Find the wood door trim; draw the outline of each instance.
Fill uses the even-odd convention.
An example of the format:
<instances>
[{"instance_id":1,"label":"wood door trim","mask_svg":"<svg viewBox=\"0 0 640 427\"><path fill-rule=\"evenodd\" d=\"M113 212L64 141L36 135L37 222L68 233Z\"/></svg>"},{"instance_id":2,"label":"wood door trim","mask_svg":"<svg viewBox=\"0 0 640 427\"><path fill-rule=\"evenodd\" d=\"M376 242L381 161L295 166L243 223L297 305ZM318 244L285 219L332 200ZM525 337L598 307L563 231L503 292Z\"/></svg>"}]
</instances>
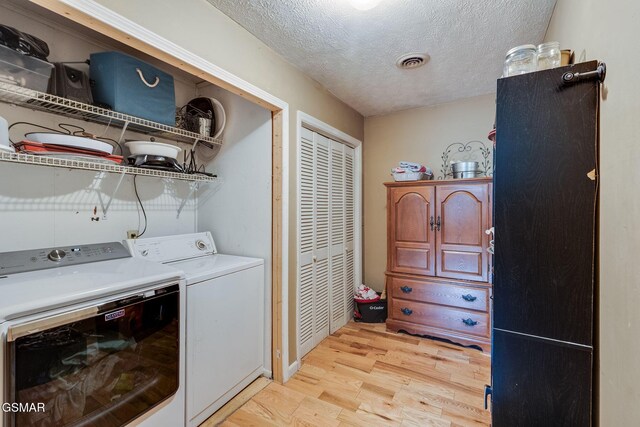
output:
<instances>
[{"instance_id":1,"label":"wood door trim","mask_svg":"<svg viewBox=\"0 0 640 427\"><path fill-rule=\"evenodd\" d=\"M282 238L283 232L283 206L282 199L283 193L282 189L283 171L283 110L272 112L272 233L272 314L272 371L273 379L281 384L284 380L283 363L289 363L284 359L283 350L283 336L282 332L283 316L283 311L288 308L284 307L283 300L282 266L283 246Z\"/></svg>"}]
</instances>

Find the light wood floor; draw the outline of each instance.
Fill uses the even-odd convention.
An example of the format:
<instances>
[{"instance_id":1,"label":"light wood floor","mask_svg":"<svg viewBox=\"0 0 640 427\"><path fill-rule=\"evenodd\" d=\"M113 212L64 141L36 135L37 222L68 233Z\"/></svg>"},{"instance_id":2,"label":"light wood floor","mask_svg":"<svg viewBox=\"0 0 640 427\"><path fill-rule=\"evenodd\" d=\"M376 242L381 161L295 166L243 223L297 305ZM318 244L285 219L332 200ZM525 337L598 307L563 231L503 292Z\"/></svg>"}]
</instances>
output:
<instances>
[{"instance_id":1,"label":"light wood floor","mask_svg":"<svg viewBox=\"0 0 640 427\"><path fill-rule=\"evenodd\" d=\"M490 376L490 357L478 351L403 334L386 333L384 324L364 324L351 322L325 340L305 357L299 371L284 385L270 383L224 421L221 425L226 427L271 426L295 425L299 426L489 426L490 414L483 410L483 389Z\"/></svg>"}]
</instances>

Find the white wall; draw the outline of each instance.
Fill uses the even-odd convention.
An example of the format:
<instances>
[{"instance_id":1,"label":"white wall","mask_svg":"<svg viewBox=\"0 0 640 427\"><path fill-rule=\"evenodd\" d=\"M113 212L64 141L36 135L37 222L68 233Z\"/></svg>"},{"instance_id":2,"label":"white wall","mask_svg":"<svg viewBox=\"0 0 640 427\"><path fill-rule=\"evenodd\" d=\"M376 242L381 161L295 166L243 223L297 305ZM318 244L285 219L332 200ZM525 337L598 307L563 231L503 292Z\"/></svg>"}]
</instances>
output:
<instances>
[{"instance_id":1,"label":"white wall","mask_svg":"<svg viewBox=\"0 0 640 427\"><path fill-rule=\"evenodd\" d=\"M47 167L0 163L0 251L4 251L82 243L124 240L127 230L142 230L144 220L133 191L133 177L126 176L110 207L106 219L102 214L100 199L107 205L120 176L108 173L100 180L100 173ZM148 177L137 177L139 194L147 214L148 226L144 237L194 232L196 228L196 208L194 198L189 199L178 219L177 210L189 193L188 182L165 180ZM71 61L88 59L89 53L115 49L99 36L94 37L62 27L46 18L4 2L0 7L0 21L42 38L48 42L51 52L49 59L53 61ZM82 127L93 134L118 139L120 129L67 118L0 103L0 116L6 118L10 124L20 121L35 123L54 128L60 123L71 123ZM196 83L183 79L176 79L176 91L178 102L185 102L196 95ZM12 129L10 136L13 141L20 141L26 132L40 130L32 126L22 125ZM149 139L144 135L127 132L126 139ZM100 220L92 221L94 207Z\"/></svg>"},{"instance_id":2,"label":"white wall","mask_svg":"<svg viewBox=\"0 0 640 427\"><path fill-rule=\"evenodd\" d=\"M265 338L265 365L270 370L271 362L271 187L271 146L272 128L270 112L244 99L225 90L209 86L201 89L200 94L204 96L212 96L219 100L225 107L227 119L224 135L225 143L217 156L207 167L208 172L215 173L222 177L222 182L213 189L205 187L199 192L198 223L198 231L211 231L219 253L247 256L265 259L265 318L264 322Z\"/></svg>"},{"instance_id":3,"label":"white wall","mask_svg":"<svg viewBox=\"0 0 640 427\"><path fill-rule=\"evenodd\" d=\"M486 138L493 126L495 117L495 95L492 94L424 108L411 109L383 116L365 118L364 171L364 282L380 292L384 287L387 258L386 243L386 188L382 183L394 180L389 172L400 161L411 161L421 163L431 167L437 177L441 175L443 151L452 143L466 143L473 140L482 141L490 149L493 144Z\"/></svg>"},{"instance_id":4,"label":"white wall","mask_svg":"<svg viewBox=\"0 0 640 427\"><path fill-rule=\"evenodd\" d=\"M2 163L0 167L0 252L45 247L62 246L74 244L120 241L126 238L126 230L139 230L144 223L133 192L132 176L126 177L109 210L105 220L102 216L100 196L106 203L120 176L106 173L104 180L98 180L98 173L94 172ZM183 198L188 195L188 184L184 182L174 182L145 177L137 177L138 190L148 217L148 228L144 237L195 232L195 204L191 200L181 214L180 219L176 218L178 208ZM99 221L92 221L94 207L98 210Z\"/></svg>"},{"instance_id":5,"label":"white wall","mask_svg":"<svg viewBox=\"0 0 640 427\"><path fill-rule=\"evenodd\" d=\"M637 194L640 183L640 145L638 141L640 133L640 81L638 74L640 59L637 54L640 16L640 2L624 0L599 1L595 0L558 0L545 40L558 40L562 47L575 49L577 60L596 59L606 62L608 69L601 107L600 154L600 237L599 348L600 356L599 395L600 423L603 427L614 426L639 426L640 422L640 341L637 334L640 327L640 282L637 265L640 252L640 199Z\"/></svg>"}]
</instances>

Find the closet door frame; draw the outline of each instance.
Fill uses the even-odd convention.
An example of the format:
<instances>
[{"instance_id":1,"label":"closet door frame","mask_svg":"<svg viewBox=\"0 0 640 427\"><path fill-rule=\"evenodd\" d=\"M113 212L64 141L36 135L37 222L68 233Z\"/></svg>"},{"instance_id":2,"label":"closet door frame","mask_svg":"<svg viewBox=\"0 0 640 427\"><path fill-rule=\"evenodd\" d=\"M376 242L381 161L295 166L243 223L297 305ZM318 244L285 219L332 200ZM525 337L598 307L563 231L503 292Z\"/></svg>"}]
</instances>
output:
<instances>
[{"instance_id":1,"label":"closet door frame","mask_svg":"<svg viewBox=\"0 0 640 427\"><path fill-rule=\"evenodd\" d=\"M354 281L356 285L362 282L362 141L357 139L306 113L298 110L297 117L296 148L299 146L303 128L307 129L339 142L354 150L354 244ZM296 198L297 202L296 211L296 258L295 262L296 274L296 360L289 368L289 376L296 372L300 365L302 354L300 336L301 325L300 320L300 269L299 248L301 243L300 238L300 220L301 216L300 203L301 191L299 180L296 180ZM296 149L296 172L299 178L301 171L301 158L299 149Z\"/></svg>"}]
</instances>

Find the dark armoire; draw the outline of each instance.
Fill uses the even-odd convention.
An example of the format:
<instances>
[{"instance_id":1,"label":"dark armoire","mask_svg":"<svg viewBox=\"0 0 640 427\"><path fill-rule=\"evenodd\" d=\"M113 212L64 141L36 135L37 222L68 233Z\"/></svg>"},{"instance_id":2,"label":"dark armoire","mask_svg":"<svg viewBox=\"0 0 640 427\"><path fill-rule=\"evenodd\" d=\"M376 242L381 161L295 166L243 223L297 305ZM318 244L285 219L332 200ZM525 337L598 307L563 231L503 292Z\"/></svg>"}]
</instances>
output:
<instances>
[{"instance_id":1,"label":"dark armoire","mask_svg":"<svg viewBox=\"0 0 640 427\"><path fill-rule=\"evenodd\" d=\"M541 426L591 426L594 422L597 343L595 332L597 284L598 166L598 120L601 73L597 72L599 64L594 61L566 67L499 79L497 88L496 140L494 183L494 209L495 243L493 303L492 383L487 392L491 393L492 427Z\"/></svg>"}]
</instances>

